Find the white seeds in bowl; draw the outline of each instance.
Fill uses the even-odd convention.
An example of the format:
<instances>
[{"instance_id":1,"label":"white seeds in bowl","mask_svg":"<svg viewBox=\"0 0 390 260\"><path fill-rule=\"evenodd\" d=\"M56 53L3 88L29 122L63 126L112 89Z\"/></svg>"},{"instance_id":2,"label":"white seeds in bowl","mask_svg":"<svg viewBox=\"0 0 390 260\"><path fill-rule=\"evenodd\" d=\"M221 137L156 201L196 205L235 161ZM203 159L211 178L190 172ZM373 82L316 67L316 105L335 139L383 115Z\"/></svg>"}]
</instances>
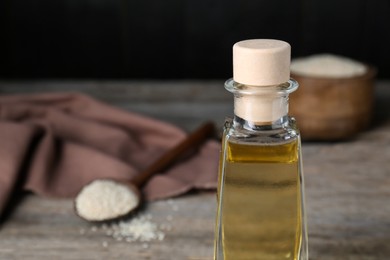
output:
<instances>
[{"instance_id":1,"label":"white seeds in bowl","mask_svg":"<svg viewBox=\"0 0 390 260\"><path fill-rule=\"evenodd\" d=\"M341 78L345 78L363 75L363 74L367 72L367 66L361 63L345 57L329 54L319 54L302 58L298 58L293 60L291 64L291 72L298 75L316 77Z\"/></svg>"},{"instance_id":2,"label":"white seeds in bowl","mask_svg":"<svg viewBox=\"0 0 390 260\"><path fill-rule=\"evenodd\" d=\"M82 217L90 221L100 221L115 218L124 215L133 209L138 205L139 199L130 189L125 186L110 180L96 180L83 188L75 200L75 205L77 213Z\"/></svg>"}]
</instances>

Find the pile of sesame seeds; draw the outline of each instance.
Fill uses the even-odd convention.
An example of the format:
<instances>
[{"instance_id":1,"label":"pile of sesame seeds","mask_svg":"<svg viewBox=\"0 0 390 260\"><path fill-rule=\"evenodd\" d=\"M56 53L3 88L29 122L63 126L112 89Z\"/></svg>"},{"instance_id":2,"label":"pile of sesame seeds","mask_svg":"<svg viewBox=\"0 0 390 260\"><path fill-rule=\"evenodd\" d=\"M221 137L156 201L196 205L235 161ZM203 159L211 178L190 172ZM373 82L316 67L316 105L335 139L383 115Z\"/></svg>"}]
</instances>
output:
<instances>
[{"instance_id":1,"label":"pile of sesame seeds","mask_svg":"<svg viewBox=\"0 0 390 260\"><path fill-rule=\"evenodd\" d=\"M161 241L165 238L165 233L159 228L157 224L151 221L151 214L142 215L132 218L127 221L120 221L119 223L111 225L111 227L106 232L107 235L111 236L118 241L124 240L127 242L133 242L137 241L144 242L148 242L156 240Z\"/></svg>"},{"instance_id":2,"label":"pile of sesame seeds","mask_svg":"<svg viewBox=\"0 0 390 260\"><path fill-rule=\"evenodd\" d=\"M90 183L83 188L75 199L75 208L78 215L83 218L89 221L99 221L113 219L127 214L139 205L139 197L131 190L127 186L113 180L99 179Z\"/></svg>"},{"instance_id":3,"label":"pile of sesame seeds","mask_svg":"<svg viewBox=\"0 0 390 260\"><path fill-rule=\"evenodd\" d=\"M172 226L174 218L173 214L179 210L178 205L171 199L159 202L170 208L172 214L165 216L164 219L159 218L159 220L153 220L153 215L147 211L132 215L127 219L110 223L103 223L105 224L91 226L88 230L84 228L80 229L80 235L86 235L90 232L95 233L100 233L111 239L102 241L102 247L108 247L110 243L126 242L131 243L137 243L141 244L143 249L146 249L150 247L150 243L163 241L168 233L173 230L173 226Z\"/></svg>"}]
</instances>

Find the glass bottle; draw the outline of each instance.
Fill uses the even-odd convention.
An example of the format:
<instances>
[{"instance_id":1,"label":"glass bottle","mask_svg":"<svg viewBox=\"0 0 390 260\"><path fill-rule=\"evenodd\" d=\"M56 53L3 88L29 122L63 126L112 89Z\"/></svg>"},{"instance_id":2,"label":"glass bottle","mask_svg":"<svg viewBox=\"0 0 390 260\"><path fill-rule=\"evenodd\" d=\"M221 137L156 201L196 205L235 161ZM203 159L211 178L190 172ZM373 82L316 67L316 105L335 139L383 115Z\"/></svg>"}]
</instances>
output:
<instances>
[{"instance_id":1,"label":"glass bottle","mask_svg":"<svg viewBox=\"0 0 390 260\"><path fill-rule=\"evenodd\" d=\"M233 52L234 77L225 83L225 88L234 94L234 119L226 120L222 144L218 191L218 205L215 240L215 260L224 260L262 259L269 260L289 259L294 260L308 260L306 221L304 209L304 189L302 168L300 135L293 118L288 116L288 95L299 87L297 82L289 78L290 44L275 40L248 40L234 44ZM265 73L265 77L260 76Z\"/></svg>"}]
</instances>

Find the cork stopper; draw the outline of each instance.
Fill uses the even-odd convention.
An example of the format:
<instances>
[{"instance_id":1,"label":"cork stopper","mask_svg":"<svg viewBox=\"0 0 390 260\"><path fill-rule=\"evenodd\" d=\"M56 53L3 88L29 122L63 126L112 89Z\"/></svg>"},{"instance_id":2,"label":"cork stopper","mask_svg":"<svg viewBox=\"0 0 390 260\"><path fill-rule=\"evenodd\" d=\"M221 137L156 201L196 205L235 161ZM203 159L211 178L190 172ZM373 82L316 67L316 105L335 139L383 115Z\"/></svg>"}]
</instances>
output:
<instances>
[{"instance_id":1,"label":"cork stopper","mask_svg":"<svg viewBox=\"0 0 390 260\"><path fill-rule=\"evenodd\" d=\"M257 96L250 95L246 96L236 97L234 103L234 108L235 115L245 120L257 125L261 125L269 123L276 121L284 116L288 114L288 101L286 97L268 96Z\"/></svg>"},{"instance_id":2,"label":"cork stopper","mask_svg":"<svg viewBox=\"0 0 390 260\"><path fill-rule=\"evenodd\" d=\"M271 86L277 86L290 80L290 57L291 47L287 42L276 40L262 39L256 40L249 40L238 42L233 47L233 80L242 84L252 86L253 89L264 88ZM269 122L273 122L288 114L288 103L287 94L284 96L273 93L261 94L255 91L251 94L235 95L235 115L250 122L262 124Z\"/></svg>"},{"instance_id":3,"label":"cork stopper","mask_svg":"<svg viewBox=\"0 0 390 260\"><path fill-rule=\"evenodd\" d=\"M240 41L233 46L233 78L236 82L247 85L261 86L278 85L288 81L290 77L290 57L291 49L290 45L286 42L278 40L266 39L255 39L251 40Z\"/></svg>"}]
</instances>

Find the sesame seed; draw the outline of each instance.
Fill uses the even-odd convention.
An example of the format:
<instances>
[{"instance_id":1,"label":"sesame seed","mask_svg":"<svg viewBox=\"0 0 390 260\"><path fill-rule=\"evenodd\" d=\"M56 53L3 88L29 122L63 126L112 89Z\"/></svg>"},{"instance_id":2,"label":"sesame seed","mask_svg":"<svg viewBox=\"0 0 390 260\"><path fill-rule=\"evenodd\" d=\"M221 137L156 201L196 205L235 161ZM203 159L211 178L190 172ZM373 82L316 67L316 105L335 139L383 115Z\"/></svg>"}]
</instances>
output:
<instances>
[{"instance_id":1,"label":"sesame seed","mask_svg":"<svg viewBox=\"0 0 390 260\"><path fill-rule=\"evenodd\" d=\"M82 189L75 201L76 209L79 215L85 219L92 221L98 221L116 218L116 217L125 215L137 206L139 202L139 197L126 186L114 181L106 180L96 180Z\"/></svg>"},{"instance_id":2,"label":"sesame seed","mask_svg":"<svg viewBox=\"0 0 390 260\"><path fill-rule=\"evenodd\" d=\"M135 241L144 242L149 242L154 240L161 241L164 239L165 235L161 230L157 224L149 220L152 216L144 215L137 215L130 219L125 221L124 220L116 223L114 223L107 227L107 231L106 234L111 234L112 237L118 241L124 240L127 242L137 242Z\"/></svg>"}]
</instances>

